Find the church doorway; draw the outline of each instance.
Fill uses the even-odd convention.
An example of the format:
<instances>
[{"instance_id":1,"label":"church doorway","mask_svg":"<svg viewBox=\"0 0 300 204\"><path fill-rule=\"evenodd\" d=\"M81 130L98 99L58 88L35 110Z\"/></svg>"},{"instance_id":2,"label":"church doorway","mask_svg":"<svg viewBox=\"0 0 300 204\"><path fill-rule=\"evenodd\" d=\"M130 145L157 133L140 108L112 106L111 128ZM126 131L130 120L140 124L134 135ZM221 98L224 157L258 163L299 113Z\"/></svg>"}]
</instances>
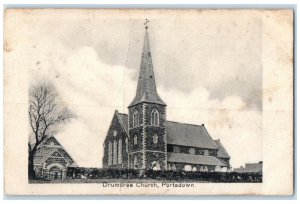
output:
<instances>
[{"instance_id":1,"label":"church doorway","mask_svg":"<svg viewBox=\"0 0 300 204\"><path fill-rule=\"evenodd\" d=\"M55 166L53 166L52 168L51 166L49 173L51 181L52 180L61 180L62 178L62 171L59 167Z\"/></svg>"},{"instance_id":2,"label":"church doorway","mask_svg":"<svg viewBox=\"0 0 300 204\"><path fill-rule=\"evenodd\" d=\"M155 161L154 160L151 164L151 169L155 171L159 171L160 170L160 166L159 162Z\"/></svg>"}]
</instances>

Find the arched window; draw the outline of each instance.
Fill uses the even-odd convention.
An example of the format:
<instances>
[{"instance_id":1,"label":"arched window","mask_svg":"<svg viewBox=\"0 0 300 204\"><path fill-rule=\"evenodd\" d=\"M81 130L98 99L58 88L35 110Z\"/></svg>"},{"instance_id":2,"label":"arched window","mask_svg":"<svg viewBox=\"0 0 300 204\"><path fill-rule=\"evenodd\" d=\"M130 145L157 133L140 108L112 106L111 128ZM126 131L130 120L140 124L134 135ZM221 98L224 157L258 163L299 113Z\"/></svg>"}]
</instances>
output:
<instances>
[{"instance_id":1,"label":"arched window","mask_svg":"<svg viewBox=\"0 0 300 204\"><path fill-rule=\"evenodd\" d=\"M153 125L158 126L159 124L159 113L156 108L154 108L151 113L151 125Z\"/></svg>"},{"instance_id":2,"label":"arched window","mask_svg":"<svg viewBox=\"0 0 300 204\"><path fill-rule=\"evenodd\" d=\"M176 171L176 165L174 164L172 164L172 171Z\"/></svg>"},{"instance_id":3,"label":"arched window","mask_svg":"<svg viewBox=\"0 0 300 204\"><path fill-rule=\"evenodd\" d=\"M134 145L137 145L137 135L135 135L134 138Z\"/></svg>"},{"instance_id":4,"label":"arched window","mask_svg":"<svg viewBox=\"0 0 300 204\"><path fill-rule=\"evenodd\" d=\"M125 139L126 152L128 152L128 138Z\"/></svg>"},{"instance_id":5,"label":"arched window","mask_svg":"<svg viewBox=\"0 0 300 204\"><path fill-rule=\"evenodd\" d=\"M119 139L118 150L118 164L122 164L122 139Z\"/></svg>"},{"instance_id":6,"label":"arched window","mask_svg":"<svg viewBox=\"0 0 300 204\"><path fill-rule=\"evenodd\" d=\"M192 169L191 165L185 165L184 167L184 171L192 171Z\"/></svg>"},{"instance_id":7,"label":"arched window","mask_svg":"<svg viewBox=\"0 0 300 204\"><path fill-rule=\"evenodd\" d=\"M138 126L139 124L139 114L137 109L135 109L133 115L133 126Z\"/></svg>"},{"instance_id":8,"label":"arched window","mask_svg":"<svg viewBox=\"0 0 300 204\"><path fill-rule=\"evenodd\" d=\"M155 171L159 171L160 170L160 166L159 162L155 161L154 160L151 164L151 169Z\"/></svg>"},{"instance_id":9,"label":"arched window","mask_svg":"<svg viewBox=\"0 0 300 204\"><path fill-rule=\"evenodd\" d=\"M195 149L194 148L190 148L189 150L189 154L193 154L194 156L195 152Z\"/></svg>"},{"instance_id":10,"label":"arched window","mask_svg":"<svg viewBox=\"0 0 300 204\"><path fill-rule=\"evenodd\" d=\"M113 165L116 165L117 163L117 157L118 159L117 154L118 150L117 149L117 140L114 140L113 149Z\"/></svg>"},{"instance_id":11,"label":"arched window","mask_svg":"<svg viewBox=\"0 0 300 204\"><path fill-rule=\"evenodd\" d=\"M156 144L158 143L158 137L156 133L153 137L153 143Z\"/></svg>"},{"instance_id":12,"label":"arched window","mask_svg":"<svg viewBox=\"0 0 300 204\"><path fill-rule=\"evenodd\" d=\"M194 166L192 169L193 172L196 172L197 170L198 169Z\"/></svg>"},{"instance_id":13,"label":"arched window","mask_svg":"<svg viewBox=\"0 0 300 204\"><path fill-rule=\"evenodd\" d=\"M138 164L137 156L135 154L133 164L134 165L134 169L137 169L138 168L137 164Z\"/></svg>"},{"instance_id":14,"label":"arched window","mask_svg":"<svg viewBox=\"0 0 300 204\"><path fill-rule=\"evenodd\" d=\"M108 165L112 165L112 145L111 141L109 141L108 150Z\"/></svg>"},{"instance_id":15,"label":"arched window","mask_svg":"<svg viewBox=\"0 0 300 204\"><path fill-rule=\"evenodd\" d=\"M171 170L171 165L172 164L168 163L168 170Z\"/></svg>"}]
</instances>

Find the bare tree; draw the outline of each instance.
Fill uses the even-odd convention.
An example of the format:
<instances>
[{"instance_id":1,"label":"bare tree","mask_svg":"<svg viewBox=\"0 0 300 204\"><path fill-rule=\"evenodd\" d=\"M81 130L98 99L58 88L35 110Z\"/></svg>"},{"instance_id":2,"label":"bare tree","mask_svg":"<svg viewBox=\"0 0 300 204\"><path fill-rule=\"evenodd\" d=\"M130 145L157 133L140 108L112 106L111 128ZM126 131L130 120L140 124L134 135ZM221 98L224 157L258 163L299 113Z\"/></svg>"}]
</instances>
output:
<instances>
[{"instance_id":1,"label":"bare tree","mask_svg":"<svg viewBox=\"0 0 300 204\"><path fill-rule=\"evenodd\" d=\"M34 156L36 152L39 145L50 135L54 133L57 129L58 125L74 117L67 108L60 104L58 100L58 96L56 91L54 87L50 84L46 83L41 83L31 87L29 91L29 107L28 111L29 115L29 121L32 131L31 137L28 143L28 152L29 150L28 159L28 175L29 179L35 179L34 162Z\"/></svg>"}]
</instances>

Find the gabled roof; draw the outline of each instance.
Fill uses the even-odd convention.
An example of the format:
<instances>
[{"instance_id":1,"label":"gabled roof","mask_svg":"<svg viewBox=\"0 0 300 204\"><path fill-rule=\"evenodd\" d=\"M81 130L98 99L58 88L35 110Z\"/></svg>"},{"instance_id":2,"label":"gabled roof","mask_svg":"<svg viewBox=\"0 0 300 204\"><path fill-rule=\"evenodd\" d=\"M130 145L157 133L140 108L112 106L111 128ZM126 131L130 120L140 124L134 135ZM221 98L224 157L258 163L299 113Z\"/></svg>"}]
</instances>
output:
<instances>
[{"instance_id":1,"label":"gabled roof","mask_svg":"<svg viewBox=\"0 0 300 204\"><path fill-rule=\"evenodd\" d=\"M54 148L50 148L43 146L41 147L39 147L36 152L34 156L34 162L35 166L37 164L41 164L53 153L58 149Z\"/></svg>"},{"instance_id":2,"label":"gabled roof","mask_svg":"<svg viewBox=\"0 0 300 204\"><path fill-rule=\"evenodd\" d=\"M204 125L200 126L196 125L181 123L168 121L166 122L167 142L168 144L179 145L195 147L213 149L217 149L218 147L213 140L205 128Z\"/></svg>"},{"instance_id":3,"label":"gabled roof","mask_svg":"<svg viewBox=\"0 0 300 204\"><path fill-rule=\"evenodd\" d=\"M159 96L156 89L155 77L154 74L152 60L149 42L148 33L146 28L142 56L141 60L140 69L137 88L136 93L136 95L132 102L130 103L129 107L142 102L146 102L159 104L166 105L163 101Z\"/></svg>"},{"instance_id":4,"label":"gabled roof","mask_svg":"<svg viewBox=\"0 0 300 204\"><path fill-rule=\"evenodd\" d=\"M129 134L128 129L128 115L126 114L124 114L116 112L116 114L118 118L121 125L127 134L127 135Z\"/></svg>"},{"instance_id":5,"label":"gabled roof","mask_svg":"<svg viewBox=\"0 0 300 204\"><path fill-rule=\"evenodd\" d=\"M39 164L43 164L50 156L56 152L63 156L66 161L75 166L77 165L75 161L72 158L64 149L54 136L50 136L50 137L45 139L39 146L34 156L34 163L35 165ZM52 146L48 143L51 141L55 142L54 143L54 145Z\"/></svg>"},{"instance_id":6,"label":"gabled roof","mask_svg":"<svg viewBox=\"0 0 300 204\"><path fill-rule=\"evenodd\" d=\"M221 158L229 158L230 160L230 157L225 148L222 144L220 140L214 140L217 145L218 145L218 149L217 156Z\"/></svg>"},{"instance_id":7,"label":"gabled roof","mask_svg":"<svg viewBox=\"0 0 300 204\"><path fill-rule=\"evenodd\" d=\"M167 140L167 144L181 145L186 146L197 147L211 149L217 149L218 147L208 133L204 126L200 126L196 125L182 123L167 121L166 124ZM126 132L128 133L128 115L126 114L117 113L118 118L123 122L120 122Z\"/></svg>"},{"instance_id":8,"label":"gabled roof","mask_svg":"<svg viewBox=\"0 0 300 204\"><path fill-rule=\"evenodd\" d=\"M199 164L217 166L229 166L216 157L212 156L197 155L178 153L169 153L168 152L167 157L168 162L186 163L193 164Z\"/></svg>"}]
</instances>

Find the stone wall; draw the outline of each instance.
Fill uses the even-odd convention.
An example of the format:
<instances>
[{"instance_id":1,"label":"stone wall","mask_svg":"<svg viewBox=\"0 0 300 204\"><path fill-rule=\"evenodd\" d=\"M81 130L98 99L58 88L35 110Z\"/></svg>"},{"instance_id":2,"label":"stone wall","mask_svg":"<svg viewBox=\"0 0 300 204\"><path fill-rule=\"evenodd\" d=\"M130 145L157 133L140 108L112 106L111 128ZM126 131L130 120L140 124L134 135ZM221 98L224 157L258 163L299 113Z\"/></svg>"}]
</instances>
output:
<instances>
[{"instance_id":1,"label":"stone wall","mask_svg":"<svg viewBox=\"0 0 300 204\"><path fill-rule=\"evenodd\" d=\"M103 161L103 167L106 168L128 168L128 154L127 150L126 143L127 134L121 125L118 118L116 114L115 114L112 121L106 136L103 147L104 147L104 153L102 163ZM113 153L114 155L113 146L115 140L117 143L117 154L118 154L116 163L112 162L113 165L108 165L108 157L109 157L108 153L109 146L109 142L111 142L112 146L112 158L114 158ZM119 150L119 142L120 138L122 141L122 162L120 165L118 158L119 154L118 148Z\"/></svg>"}]
</instances>

